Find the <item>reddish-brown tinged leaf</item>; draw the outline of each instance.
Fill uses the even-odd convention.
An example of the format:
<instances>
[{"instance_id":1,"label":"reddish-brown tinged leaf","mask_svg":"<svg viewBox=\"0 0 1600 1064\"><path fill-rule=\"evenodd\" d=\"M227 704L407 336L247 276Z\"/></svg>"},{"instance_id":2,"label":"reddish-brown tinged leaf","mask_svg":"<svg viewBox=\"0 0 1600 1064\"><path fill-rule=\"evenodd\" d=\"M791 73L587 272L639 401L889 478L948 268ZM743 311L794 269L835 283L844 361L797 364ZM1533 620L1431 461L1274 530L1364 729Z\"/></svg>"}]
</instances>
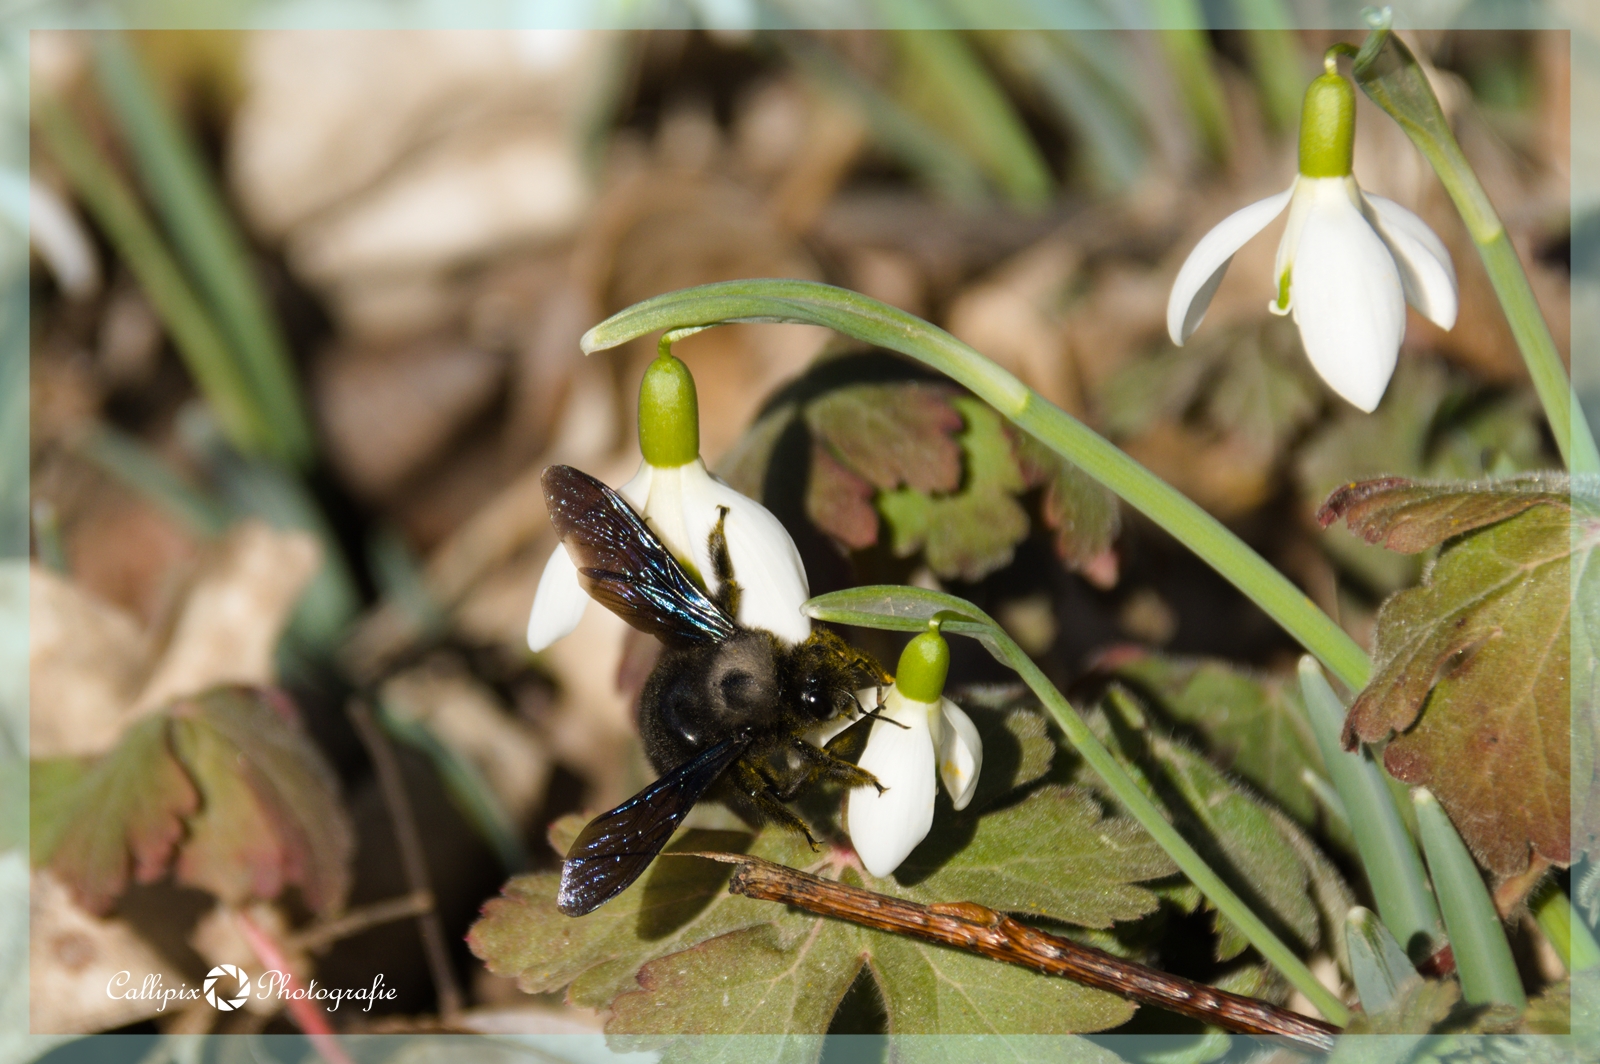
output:
<instances>
[{"instance_id":1,"label":"reddish-brown tinged leaf","mask_svg":"<svg viewBox=\"0 0 1600 1064\"><path fill-rule=\"evenodd\" d=\"M1116 561L1110 550L1120 529L1120 510L1115 496L1077 467L1054 453L1025 432L1008 426L1019 464L1029 488L1042 485L1041 514L1046 525L1053 531L1057 553L1068 567L1075 570L1091 570L1097 586L1108 587L1115 583Z\"/></svg>"},{"instance_id":2,"label":"reddish-brown tinged leaf","mask_svg":"<svg viewBox=\"0 0 1600 1064\"><path fill-rule=\"evenodd\" d=\"M872 546L877 541L879 522L872 501L875 491L873 486L841 465L820 441L814 441L806 499L806 515L815 525L847 547L858 550Z\"/></svg>"},{"instance_id":3,"label":"reddish-brown tinged leaf","mask_svg":"<svg viewBox=\"0 0 1600 1064\"><path fill-rule=\"evenodd\" d=\"M1424 485L1394 480L1346 491L1339 510L1378 540L1409 545L1448 541L1421 585L1391 597L1378 613L1374 676L1352 706L1345 727L1345 742L1389 740L1384 763L1397 778L1431 788L1479 860L1501 876L1526 869L1530 850L1562 865L1574 859L1571 832L1571 643L1588 646L1588 614L1598 590L1587 563L1600 536L1600 520L1575 512L1556 478L1529 478L1485 485ZM1590 690L1591 665L1584 666L1580 693ZM1589 846L1590 829L1581 826L1580 850ZM1572 625L1574 602L1583 623ZM1580 706L1587 721L1593 709L1586 702ZM1582 815L1594 804L1584 793ZM1572 581L1574 559L1581 579Z\"/></svg>"},{"instance_id":4,"label":"reddish-brown tinged leaf","mask_svg":"<svg viewBox=\"0 0 1600 1064\"><path fill-rule=\"evenodd\" d=\"M78 782L70 799L72 811L44 860L87 911L104 914L127 886L130 875L138 882L153 882L166 871L175 845L182 838L184 819L198 807L197 791L168 746L166 717L152 716L131 726L114 749L103 758Z\"/></svg>"},{"instance_id":5,"label":"reddish-brown tinged leaf","mask_svg":"<svg viewBox=\"0 0 1600 1064\"><path fill-rule=\"evenodd\" d=\"M334 774L304 732L290 703L277 691L225 686L177 704L172 708L174 745L200 788L203 799L201 810L190 822L190 835L177 866L178 879L207 889L230 901L275 897L288 885L298 885L308 906L322 914L342 909L349 890L355 835L341 804Z\"/></svg>"},{"instance_id":6,"label":"reddish-brown tinged leaf","mask_svg":"<svg viewBox=\"0 0 1600 1064\"><path fill-rule=\"evenodd\" d=\"M824 442L845 466L884 492L904 485L921 492L951 493L960 485L962 473L961 450L954 437L963 427L962 418L949 401L955 392L946 386L916 383L858 384L825 394L807 405L804 416L814 438Z\"/></svg>"},{"instance_id":7,"label":"reddish-brown tinged leaf","mask_svg":"<svg viewBox=\"0 0 1600 1064\"><path fill-rule=\"evenodd\" d=\"M1570 488L1565 475L1538 473L1480 483L1431 483L1396 477L1354 482L1336 489L1317 512L1317 519L1323 528L1344 519L1350 529L1370 543L1401 553L1416 553L1437 545L1448 539L1506 519L1542 503L1567 507Z\"/></svg>"}]
</instances>

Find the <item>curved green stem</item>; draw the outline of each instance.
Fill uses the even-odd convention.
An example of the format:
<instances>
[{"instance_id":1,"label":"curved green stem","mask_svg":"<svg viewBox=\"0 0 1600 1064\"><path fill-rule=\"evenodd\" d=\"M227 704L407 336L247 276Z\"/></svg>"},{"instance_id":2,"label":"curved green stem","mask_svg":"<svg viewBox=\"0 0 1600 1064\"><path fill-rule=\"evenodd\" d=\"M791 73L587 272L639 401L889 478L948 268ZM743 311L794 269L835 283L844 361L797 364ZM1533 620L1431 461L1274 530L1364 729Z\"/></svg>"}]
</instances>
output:
<instances>
[{"instance_id":1,"label":"curved green stem","mask_svg":"<svg viewBox=\"0 0 1600 1064\"><path fill-rule=\"evenodd\" d=\"M1364 92L1397 122L1434 169L1459 212L1483 262L1522 355L1565 463L1572 472L1600 472L1600 454L1584 417L1574 417L1570 383L1547 323L1535 300L1525 272L1498 215L1462 151L1418 62L1403 42L1381 20L1363 44L1354 61L1352 73Z\"/></svg>"},{"instance_id":2,"label":"curved green stem","mask_svg":"<svg viewBox=\"0 0 1600 1064\"><path fill-rule=\"evenodd\" d=\"M1041 397L1008 372L957 338L921 319L860 294L816 282L762 279L705 285L659 296L627 308L591 329L581 340L585 353L606 349L655 331L703 327L738 322L818 324L872 344L908 355L957 381L1058 454L1071 461L1176 537L1266 612L1345 684L1357 690L1366 684L1371 664L1362 649L1303 593L1214 517L1078 420Z\"/></svg>"},{"instance_id":3,"label":"curved green stem","mask_svg":"<svg viewBox=\"0 0 1600 1064\"><path fill-rule=\"evenodd\" d=\"M1349 1011L1201 857L1132 778L1033 661L994 620L963 599L923 589L893 586L854 588L817 597L808 603L805 611L814 618L828 622L903 631L925 631L930 619L943 621L940 631L977 638L995 658L1017 672L1059 725L1070 744L1197 888L1245 935L1246 939L1332 1022L1342 1025L1349 1021Z\"/></svg>"}]
</instances>

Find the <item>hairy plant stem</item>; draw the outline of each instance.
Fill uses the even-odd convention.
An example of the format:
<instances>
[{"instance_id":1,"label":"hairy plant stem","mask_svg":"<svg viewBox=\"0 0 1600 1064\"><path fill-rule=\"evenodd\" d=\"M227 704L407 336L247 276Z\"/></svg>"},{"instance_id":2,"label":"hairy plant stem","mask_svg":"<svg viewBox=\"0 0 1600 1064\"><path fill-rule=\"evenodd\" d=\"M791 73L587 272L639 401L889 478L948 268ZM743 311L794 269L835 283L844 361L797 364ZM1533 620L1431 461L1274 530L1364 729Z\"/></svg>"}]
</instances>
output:
<instances>
[{"instance_id":1,"label":"hairy plant stem","mask_svg":"<svg viewBox=\"0 0 1600 1064\"><path fill-rule=\"evenodd\" d=\"M759 279L705 285L662 295L627 308L591 329L581 340L585 353L606 349L658 330L681 333L734 322L781 322L819 325L919 360L960 383L1056 453L1069 460L1173 535L1260 607L1342 681L1354 689L1366 685L1371 663L1360 647L1300 590L1211 515L1081 422L1032 391L1017 378L960 340L923 320L865 296L832 286L806 281Z\"/></svg>"}]
</instances>

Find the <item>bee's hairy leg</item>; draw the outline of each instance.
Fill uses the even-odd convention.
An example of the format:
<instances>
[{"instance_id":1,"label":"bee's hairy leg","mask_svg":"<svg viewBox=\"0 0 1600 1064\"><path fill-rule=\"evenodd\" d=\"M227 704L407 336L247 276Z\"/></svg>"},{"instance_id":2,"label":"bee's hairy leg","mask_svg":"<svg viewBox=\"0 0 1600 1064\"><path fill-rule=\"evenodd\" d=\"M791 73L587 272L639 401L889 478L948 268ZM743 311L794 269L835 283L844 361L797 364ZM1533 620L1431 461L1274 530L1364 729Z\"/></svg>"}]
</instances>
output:
<instances>
[{"instance_id":1,"label":"bee's hairy leg","mask_svg":"<svg viewBox=\"0 0 1600 1064\"><path fill-rule=\"evenodd\" d=\"M733 768L738 788L750 798L761 814L769 820L804 836L813 850L817 850L819 846L804 820L787 808L774 795L769 782L757 769L743 762L736 762Z\"/></svg>"},{"instance_id":2,"label":"bee's hairy leg","mask_svg":"<svg viewBox=\"0 0 1600 1064\"><path fill-rule=\"evenodd\" d=\"M806 784L819 780L837 781L849 787L874 786L881 795L886 789L873 774L810 744L803 739L796 738L793 745L812 769L788 787L777 793L782 800L791 800Z\"/></svg>"},{"instance_id":3,"label":"bee's hairy leg","mask_svg":"<svg viewBox=\"0 0 1600 1064\"><path fill-rule=\"evenodd\" d=\"M741 593L741 589L734 577L734 572L725 532L725 521L729 511L728 507L719 505L717 521L708 537L708 548L713 570L718 586L712 600L730 617L737 617Z\"/></svg>"}]
</instances>

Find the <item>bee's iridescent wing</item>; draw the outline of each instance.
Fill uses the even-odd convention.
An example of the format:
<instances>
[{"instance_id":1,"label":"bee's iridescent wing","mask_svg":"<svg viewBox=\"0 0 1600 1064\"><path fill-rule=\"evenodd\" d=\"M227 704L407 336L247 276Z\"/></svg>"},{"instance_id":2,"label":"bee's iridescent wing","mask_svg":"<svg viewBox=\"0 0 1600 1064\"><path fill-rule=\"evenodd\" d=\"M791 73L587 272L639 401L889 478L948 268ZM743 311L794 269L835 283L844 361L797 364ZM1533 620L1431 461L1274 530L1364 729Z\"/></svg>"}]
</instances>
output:
<instances>
[{"instance_id":1,"label":"bee's iridescent wing","mask_svg":"<svg viewBox=\"0 0 1600 1064\"><path fill-rule=\"evenodd\" d=\"M749 747L750 737L740 734L715 745L671 771L622 804L590 821L574 842L563 865L557 905L568 916L586 915L622 891L643 873L696 802L719 777Z\"/></svg>"},{"instance_id":2,"label":"bee's iridescent wing","mask_svg":"<svg viewBox=\"0 0 1600 1064\"><path fill-rule=\"evenodd\" d=\"M693 581L628 502L606 484L570 466L558 465L545 469L542 482L551 521L576 566L585 591L634 627L672 644L717 643L734 633L736 625Z\"/></svg>"}]
</instances>

